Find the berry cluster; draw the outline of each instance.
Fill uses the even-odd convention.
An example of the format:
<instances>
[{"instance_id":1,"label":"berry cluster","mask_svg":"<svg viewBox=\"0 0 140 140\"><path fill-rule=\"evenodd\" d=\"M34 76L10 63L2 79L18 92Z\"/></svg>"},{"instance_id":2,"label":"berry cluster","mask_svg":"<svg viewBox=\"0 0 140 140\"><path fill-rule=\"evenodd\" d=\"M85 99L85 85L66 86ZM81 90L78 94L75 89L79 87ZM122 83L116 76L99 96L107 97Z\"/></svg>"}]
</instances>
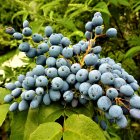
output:
<instances>
[{"instance_id":1,"label":"berry cluster","mask_svg":"<svg viewBox=\"0 0 140 140\"><path fill-rule=\"evenodd\" d=\"M59 33L53 33L53 29L49 26L46 27L44 31L46 35L42 36L41 34L35 33L33 34L31 29L27 20L23 22L23 28L22 33L17 32L12 28L10 27L6 29L6 32L12 35L15 39L24 41L19 45L19 50L25 53L27 57L35 59L37 66L30 71L25 74L27 75L19 75L15 83L7 83L6 86L7 89L11 90L11 94L6 95L4 99L5 102L9 102L13 101L9 109L11 111L17 110L21 111L25 110L29 108L33 109L38 107L41 104L50 105L51 101L52 102L60 101L63 105L71 104L73 108L80 104L85 104L89 101L93 102L97 111L101 112L102 111L106 118L115 122L122 128L127 127L127 120L125 115L129 114L135 118L140 119L140 97L134 92L138 90L139 86L137 82L132 75L129 74L122 68L120 63L115 63L115 61L109 57L105 58L101 58L100 54L102 47L96 45L96 39L105 36L109 38L112 37L116 37L118 31L114 28L109 28L104 35L103 32L103 21L102 16L100 12L96 12L93 17L92 21L87 22L85 26L86 31L85 34L87 40L85 41L83 40L72 46L70 40L66 37ZM101 125L103 125L105 121L101 121Z\"/></svg>"}]
</instances>

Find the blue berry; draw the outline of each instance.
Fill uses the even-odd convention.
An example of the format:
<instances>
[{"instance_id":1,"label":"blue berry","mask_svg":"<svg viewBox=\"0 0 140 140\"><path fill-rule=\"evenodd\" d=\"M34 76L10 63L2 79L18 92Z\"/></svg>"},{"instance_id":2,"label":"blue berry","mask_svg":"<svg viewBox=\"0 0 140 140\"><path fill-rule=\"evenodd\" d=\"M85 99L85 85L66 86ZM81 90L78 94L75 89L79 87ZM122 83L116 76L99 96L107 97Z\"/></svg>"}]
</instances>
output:
<instances>
[{"instance_id":1,"label":"blue berry","mask_svg":"<svg viewBox=\"0 0 140 140\"><path fill-rule=\"evenodd\" d=\"M22 88L20 87L22 87L22 83L21 83L18 81L15 82L16 87Z\"/></svg>"},{"instance_id":2,"label":"blue berry","mask_svg":"<svg viewBox=\"0 0 140 140\"><path fill-rule=\"evenodd\" d=\"M22 85L23 88L27 90L30 90L32 88L30 87L23 82Z\"/></svg>"},{"instance_id":3,"label":"blue berry","mask_svg":"<svg viewBox=\"0 0 140 140\"><path fill-rule=\"evenodd\" d=\"M131 75L127 75L126 79L127 77L126 81L127 80L128 83L131 83L135 81L134 77Z\"/></svg>"},{"instance_id":4,"label":"blue berry","mask_svg":"<svg viewBox=\"0 0 140 140\"><path fill-rule=\"evenodd\" d=\"M67 102L71 102L73 98L73 92L71 91L66 91L63 95L64 100Z\"/></svg>"},{"instance_id":5,"label":"blue berry","mask_svg":"<svg viewBox=\"0 0 140 140\"><path fill-rule=\"evenodd\" d=\"M112 66L107 63L104 63L100 65L99 70L101 73L110 72L112 71Z\"/></svg>"},{"instance_id":6,"label":"blue berry","mask_svg":"<svg viewBox=\"0 0 140 140\"><path fill-rule=\"evenodd\" d=\"M95 54L99 54L100 53L102 49L101 46L95 46L93 49L93 53Z\"/></svg>"},{"instance_id":7,"label":"blue berry","mask_svg":"<svg viewBox=\"0 0 140 140\"><path fill-rule=\"evenodd\" d=\"M44 94L44 88L40 87L37 87L35 90L35 91L37 95L41 95Z\"/></svg>"},{"instance_id":8,"label":"blue berry","mask_svg":"<svg viewBox=\"0 0 140 140\"><path fill-rule=\"evenodd\" d=\"M33 109L37 108L39 105L39 103L37 99L33 99L30 103L30 108Z\"/></svg>"},{"instance_id":9,"label":"blue berry","mask_svg":"<svg viewBox=\"0 0 140 140\"><path fill-rule=\"evenodd\" d=\"M29 23L26 19L24 22L23 20L23 28L29 27Z\"/></svg>"},{"instance_id":10,"label":"blue berry","mask_svg":"<svg viewBox=\"0 0 140 140\"><path fill-rule=\"evenodd\" d=\"M115 64L112 66L115 71L116 69L121 71L121 66L117 64Z\"/></svg>"},{"instance_id":11,"label":"blue berry","mask_svg":"<svg viewBox=\"0 0 140 140\"><path fill-rule=\"evenodd\" d=\"M74 98L71 102L71 106L74 108L78 106L78 100Z\"/></svg>"},{"instance_id":12,"label":"blue berry","mask_svg":"<svg viewBox=\"0 0 140 140\"><path fill-rule=\"evenodd\" d=\"M128 122L125 116L123 115L122 114L121 118L116 121L117 125L121 128L125 128L127 126Z\"/></svg>"},{"instance_id":13,"label":"blue berry","mask_svg":"<svg viewBox=\"0 0 140 140\"><path fill-rule=\"evenodd\" d=\"M60 54L61 53L60 46L56 46L56 44L54 47L54 45L50 47L49 50L49 55L52 57L58 57Z\"/></svg>"},{"instance_id":14,"label":"blue berry","mask_svg":"<svg viewBox=\"0 0 140 140\"><path fill-rule=\"evenodd\" d=\"M46 57L43 55L39 55L36 59L36 64L39 65L45 65L46 63Z\"/></svg>"},{"instance_id":15,"label":"blue berry","mask_svg":"<svg viewBox=\"0 0 140 140\"><path fill-rule=\"evenodd\" d=\"M48 37L50 37L53 32L53 30L51 26L46 26L45 29L45 35Z\"/></svg>"},{"instance_id":16,"label":"blue berry","mask_svg":"<svg viewBox=\"0 0 140 140\"><path fill-rule=\"evenodd\" d=\"M5 86L6 88L10 90L14 90L16 87L17 86L13 83L7 83Z\"/></svg>"},{"instance_id":17,"label":"blue berry","mask_svg":"<svg viewBox=\"0 0 140 140\"><path fill-rule=\"evenodd\" d=\"M28 77L27 76L23 82L25 85L31 88L33 88L35 85L35 79L33 77L29 76Z\"/></svg>"},{"instance_id":18,"label":"blue berry","mask_svg":"<svg viewBox=\"0 0 140 140\"><path fill-rule=\"evenodd\" d=\"M140 109L140 97L136 95L130 98L130 104L132 107Z\"/></svg>"},{"instance_id":19,"label":"blue berry","mask_svg":"<svg viewBox=\"0 0 140 140\"><path fill-rule=\"evenodd\" d=\"M93 100L97 100L101 95L102 97L103 92L102 87L100 85L96 84L93 85L89 88L88 93L89 97Z\"/></svg>"},{"instance_id":20,"label":"blue berry","mask_svg":"<svg viewBox=\"0 0 140 140\"><path fill-rule=\"evenodd\" d=\"M75 89L78 90L79 90L79 88L81 84L82 83L78 82L75 84Z\"/></svg>"},{"instance_id":21,"label":"blue berry","mask_svg":"<svg viewBox=\"0 0 140 140\"><path fill-rule=\"evenodd\" d=\"M67 59L72 57L73 55L73 48L66 47L62 50L62 54L66 59L67 57Z\"/></svg>"},{"instance_id":22,"label":"blue berry","mask_svg":"<svg viewBox=\"0 0 140 140\"><path fill-rule=\"evenodd\" d=\"M107 123L103 120L101 120L100 123L100 127L104 130L108 129L107 128Z\"/></svg>"},{"instance_id":23,"label":"blue berry","mask_svg":"<svg viewBox=\"0 0 140 140\"><path fill-rule=\"evenodd\" d=\"M99 98L97 102L98 108L104 111L106 111L110 108L111 104L112 104L110 99L106 96L103 96Z\"/></svg>"},{"instance_id":24,"label":"blue berry","mask_svg":"<svg viewBox=\"0 0 140 140\"><path fill-rule=\"evenodd\" d=\"M92 32L93 28L93 23L90 21L86 23L85 27L86 31L88 31Z\"/></svg>"},{"instance_id":25,"label":"blue berry","mask_svg":"<svg viewBox=\"0 0 140 140\"><path fill-rule=\"evenodd\" d=\"M13 90L12 89L11 95L15 97L15 98L19 96L20 95L22 91L21 88L17 88Z\"/></svg>"},{"instance_id":26,"label":"blue berry","mask_svg":"<svg viewBox=\"0 0 140 140\"><path fill-rule=\"evenodd\" d=\"M117 118L118 119L122 117L123 113L122 108L120 106L116 105L112 105L109 110L109 115L114 118Z\"/></svg>"},{"instance_id":27,"label":"blue berry","mask_svg":"<svg viewBox=\"0 0 140 140\"><path fill-rule=\"evenodd\" d=\"M26 77L24 78L29 77L34 77L34 75L33 71L29 71L26 73Z\"/></svg>"},{"instance_id":28,"label":"blue berry","mask_svg":"<svg viewBox=\"0 0 140 140\"><path fill-rule=\"evenodd\" d=\"M103 18L100 16L94 16L92 20L93 26L99 26L103 24Z\"/></svg>"},{"instance_id":29,"label":"blue berry","mask_svg":"<svg viewBox=\"0 0 140 140\"><path fill-rule=\"evenodd\" d=\"M91 70L93 71L90 71L88 76L90 81L93 83L94 82L96 82L100 80L101 75L100 71L96 70Z\"/></svg>"},{"instance_id":30,"label":"blue berry","mask_svg":"<svg viewBox=\"0 0 140 140\"><path fill-rule=\"evenodd\" d=\"M80 44L75 44L77 45L73 45L73 52L76 54L80 54L81 46Z\"/></svg>"},{"instance_id":31,"label":"blue berry","mask_svg":"<svg viewBox=\"0 0 140 140\"><path fill-rule=\"evenodd\" d=\"M36 33L32 35L32 40L36 43L38 43L43 40L43 37L39 34Z\"/></svg>"},{"instance_id":32,"label":"blue berry","mask_svg":"<svg viewBox=\"0 0 140 140\"><path fill-rule=\"evenodd\" d=\"M28 102L24 100L22 100L19 104L18 109L20 110L18 111L23 111L28 109L29 107Z\"/></svg>"},{"instance_id":33,"label":"blue berry","mask_svg":"<svg viewBox=\"0 0 140 140\"><path fill-rule=\"evenodd\" d=\"M76 78L75 74L71 74L67 77L66 82L67 80L68 84L72 85L75 84L76 80Z\"/></svg>"},{"instance_id":34,"label":"blue berry","mask_svg":"<svg viewBox=\"0 0 140 140\"><path fill-rule=\"evenodd\" d=\"M87 101L84 97L83 99L80 95L79 100L79 102L84 105L85 103L86 105Z\"/></svg>"},{"instance_id":35,"label":"blue berry","mask_svg":"<svg viewBox=\"0 0 140 140\"><path fill-rule=\"evenodd\" d=\"M18 80L21 84L25 78L25 75L20 74L18 77Z\"/></svg>"},{"instance_id":36,"label":"blue berry","mask_svg":"<svg viewBox=\"0 0 140 140\"><path fill-rule=\"evenodd\" d=\"M45 68L41 65L37 65L33 70L34 75L41 76L39 75L44 75L45 73Z\"/></svg>"},{"instance_id":37,"label":"blue berry","mask_svg":"<svg viewBox=\"0 0 140 140\"><path fill-rule=\"evenodd\" d=\"M79 89L80 93L84 95L87 95L88 94L88 90L91 86L91 84L87 82L84 82L80 84Z\"/></svg>"},{"instance_id":38,"label":"blue berry","mask_svg":"<svg viewBox=\"0 0 140 140\"><path fill-rule=\"evenodd\" d=\"M28 37L29 36L33 35L32 34L32 30L28 27L25 27L22 31L23 35Z\"/></svg>"},{"instance_id":39,"label":"blue berry","mask_svg":"<svg viewBox=\"0 0 140 140\"><path fill-rule=\"evenodd\" d=\"M61 43L64 47L68 47L70 45L70 41L67 37L63 37L61 41Z\"/></svg>"},{"instance_id":40,"label":"blue berry","mask_svg":"<svg viewBox=\"0 0 140 140\"><path fill-rule=\"evenodd\" d=\"M42 95L35 95L34 99L32 100L37 100L39 104L41 103L43 98Z\"/></svg>"},{"instance_id":41,"label":"blue berry","mask_svg":"<svg viewBox=\"0 0 140 140\"><path fill-rule=\"evenodd\" d=\"M137 91L139 89L139 85L137 83L133 82L131 84L130 82L130 86L134 89L132 90Z\"/></svg>"},{"instance_id":42,"label":"blue berry","mask_svg":"<svg viewBox=\"0 0 140 140\"><path fill-rule=\"evenodd\" d=\"M15 29L11 27L7 27L9 28L6 28L5 32L11 35L13 35L15 33Z\"/></svg>"},{"instance_id":43,"label":"blue berry","mask_svg":"<svg viewBox=\"0 0 140 140\"><path fill-rule=\"evenodd\" d=\"M90 43L86 42L83 44L82 44L80 48L82 52L86 52L87 48L88 50L88 44Z\"/></svg>"},{"instance_id":44,"label":"blue berry","mask_svg":"<svg viewBox=\"0 0 140 140\"><path fill-rule=\"evenodd\" d=\"M47 77L52 78L54 78L58 76L57 69L52 67L53 68L48 68L47 71Z\"/></svg>"},{"instance_id":45,"label":"blue berry","mask_svg":"<svg viewBox=\"0 0 140 140\"><path fill-rule=\"evenodd\" d=\"M69 88L69 84L65 81L63 81L63 85L61 89L60 90L62 93L68 90Z\"/></svg>"},{"instance_id":46,"label":"blue berry","mask_svg":"<svg viewBox=\"0 0 140 140\"><path fill-rule=\"evenodd\" d=\"M99 116L94 116L93 119L97 124L99 122L98 117Z\"/></svg>"},{"instance_id":47,"label":"blue berry","mask_svg":"<svg viewBox=\"0 0 140 140\"><path fill-rule=\"evenodd\" d=\"M12 101L13 100L13 96L11 94L7 94L4 98L4 101L7 103Z\"/></svg>"},{"instance_id":48,"label":"blue berry","mask_svg":"<svg viewBox=\"0 0 140 140\"><path fill-rule=\"evenodd\" d=\"M16 40L20 40L24 37L23 36L21 33L17 32L16 31L13 35L13 36Z\"/></svg>"},{"instance_id":49,"label":"blue berry","mask_svg":"<svg viewBox=\"0 0 140 140\"><path fill-rule=\"evenodd\" d=\"M45 95L44 93L43 99L43 103L46 105L50 105L51 101L48 93L46 93Z\"/></svg>"},{"instance_id":50,"label":"blue berry","mask_svg":"<svg viewBox=\"0 0 140 140\"><path fill-rule=\"evenodd\" d=\"M86 31L85 34L86 39L89 40L92 38L92 33L88 31Z\"/></svg>"},{"instance_id":51,"label":"blue berry","mask_svg":"<svg viewBox=\"0 0 140 140\"><path fill-rule=\"evenodd\" d=\"M88 54L84 57L84 61L87 66L91 66L97 63L98 58L97 57L97 56L91 53L92 54Z\"/></svg>"},{"instance_id":52,"label":"blue berry","mask_svg":"<svg viewBox=\"0 0 140 140\"><path fill-rule=\"evenodd\" d=\"M109 88L108 90L107 88L106 95L111 99L115 99L118 95L119 94L117 90L114 88Z\"/></svg>"},{"instance_id":53,"label":"blue berry","mask_svg":"<svg viewBox=\"0 0 140 140\"><path fill-rule=\"evenodd\" d=\"M106 35L109 37L116 37L117 35L117 30L114 28L110 28L106 31Z\"/></svg>"},{"instance_id":54,"label":"blue berry","mask_svg":"<svg viewBox=\"0 0 140 140\"><path fill-rule=\"evenodd\" d=\"M81 65L79 63L75 63L71 65L71 71L75 74L81 69Z\"/></svg>"},{"instance_id":55,"label":"blue berry","mask_svg":"<svg viewBox=\"0 0 140 140\"><path fill-rule=\"evenodd\" d=\"M26 91L23 91L20 96L22 100L25 99L25 95Z\"/></svg>"},{"instance_id":56,"label":"blue berry","mask_svg":"<svg viewBox=\"0 0 140 140\"><path fill-rule=\"evenodd\" d=\"M27 100L32 100L35 96L35 91L33 90L29 90L25 92L24 98Z\"/></svg>"},{"instance_id":57,"label":"blue berry","mask_svg":"<svg viewBox=\"0 0 140 140\"><path fill-rule=\"evenodd\" d=\"M102 74L101 77L101 82L106 85L113 85L114 81L114 77L113 74L109 72L106 72Z\"/></svg>"},{"instance_id":58,"label":"blue berry","mask_svg":"<svg viewBox=\"0 0 140 140\"><path fill-rule=\"evenodd\" d=\"M126 96L132 96L134 94L134 90L132 89L130 85L124 85L120 87L120 93L124 94Z\"/></svg>"},{"instance_id":59,"label":"blue berry","mask_svg":"<svg viewBox=\"0 0 140 140\"><path fill-rule=\"evenodd\" d=\"M70 73L70 69L66 66L61 66L58 70L58 75L63 78L66 78Z\"/></svg>"},{"instance_id":60,"label":"blue berry","mask_svg":"<svg viewBox=\"0 0 140 140\"><path fill-rule=\"evenodd\" d=\"M51 84L53 90L60 90L63 86L64 82L63 81L60 77L56 77L52 79Z\"/></svg>"},{"instance_id":61,"label":"blue berry","mask_svg":"<svg viewBox=\"0 0 140 140\"><path fill-rule=\"evenodd\" d=\"M57 101L60 100L61 96L61 95L60 91L50 89L49 92L50 99L53 101Z\"/></svg>"},{"instance_id":62,"label":"blue berry","mask_svg":"<svg viewBox=\"0 0 140 140\"><path fill-rule=\"evenodd\" d=\"M87 80L88 76L88 71L85 69L80 69L76 74L76 80L79 82L83 82Z\"/></svg>"},{"instance_id":63,"label":"blue berry","mask_svg":"<svg viewBox=\"0 0 140 140\"><path fill-rule=\"evenodd\" d=\"M124 79L120 78L115 78L114 81L114 87L118 89L122 86L125 85L126 85L126 81Z\"/></svg>"},{"instance_id":64,"label":"blue berry","mask_svg":"<svg viewBox=\"0 0 140 140\"><path fill-rule=\"evenodd\" d=\"M19 45L19 50L23 52L28 52L30 49L30 45L26 42L24 42Z\"/></svg>"},{"instance_id":65,"label":"blue berry","mask_svg":"<svg viewBox=\"0 0 140 140\"><path fill-rule=\"evenodd\" d=\"M30 47L29 51L26 52L26 56L30 58L34 58L37 54L37 52L36 48Z\"/></svg>"},{"instance_id":66,"label":"blue berry","mask_svg":"<svg viewBox=\"0 0 140 140\"><path fill-rule=\"evenodd\" d=\"M49 67L55 67L56 63L56 59L53 57L48 57L46 61L46 65Z\"/></svg>"},{"instance_id":67,"label":"blue berry","mask_svg":"<svg viewBox=\"0 0 140 140\"><path fill-rule=\"evenodd\" d=\"M98 16L102 16L103 15L99 12L95 12L97 13L94 13L94 17Z\"/></svg>"},{"instance_id":68,"label":"blue berry","mask_svg":"<svg viewBox=\"0 0 140 140\"><path fill-rule=\"evenodd\" d=\"M112 73L114 73L118 75L120 77L122 77L122 75L121 71L117 70L113 70Z\"/></svg>"},{"instance_id":69,"label":"blue berry","mask_svg":"<svg viewBox=\"0 0 140 140\"><path fill-rule=\"evenodd\" d=\"M50 43L53 45L59 45L61 40L61 39L60 35L56 34L51 34L50 38L48 39L50 39Z\"/></svg>"},{"instance_id":70,"label":"blue berry","mask_svg":"<svg viewBox=\"0 0 140 140\"><path fill-rule=\"evenodd\" d=\"M98 35L102 34L103 30L102 26L97 26L95 29L95 34Z\"/></svg>"},{"instance_id":71,"label":"blue berry","mask_svg":"<svg viewBox=\"0 0 140 140\"><path fill-rule=\"evenodd\" d=\"M130 114L133 118L138 119L140 119L140 110L138 109L132 108L134 109L130 109Z\"/></svg>"},{"instance_id":72,"label":"blue berry","mask_svg":"<svg viewBox=\"0 0 140 140\"><path fill-rule=\"evenodd\" d=\"M40 54L40 55L45 53L49 51L49 47L47 43L42 43L38 45L37 49L37 53Z\"/></svg>"},{"instance_id":73,"label":"blue berry","mask_svg":"<svg viewBox=\"0 0 140 140\"><path fill-rule=\"evenodd\" d=\"M84 45L86 42L83 40L81 40L81 42L80 40L78 44Z\"/></svg>"},{"instance_id":74,"label":"blue berry","mask_svg":"<svg viewBox=\"0 0 140 140\"><path fill-rule=\"evenodd\" d=\"M36 86L39 87L46 87L48 84L48 79L44 76L40 76L36 78Z\"/></svg>"},{"instance_id":75,"label":"blue berry","mask_svg":"<svg viewBox=\"0 0 140 140\"><path fill-rule=\"evenodd\" d=\"M58 60L57 58L56 65L58 68L62 66L66 66L67 65L67 61L63 58L59 58Z\"/></svg>"},{"instance_id":76,"label":"blue berry","mask_svg":"<svg viewBox=\"0 0 140 140\"><path fill-rule=\"evenodd\" d=\"M17 110L18 106L18 103L16 102L14 102L10 105L9 110L9 111L13 112L13 111Z\"/></svg>"}]
</instances>

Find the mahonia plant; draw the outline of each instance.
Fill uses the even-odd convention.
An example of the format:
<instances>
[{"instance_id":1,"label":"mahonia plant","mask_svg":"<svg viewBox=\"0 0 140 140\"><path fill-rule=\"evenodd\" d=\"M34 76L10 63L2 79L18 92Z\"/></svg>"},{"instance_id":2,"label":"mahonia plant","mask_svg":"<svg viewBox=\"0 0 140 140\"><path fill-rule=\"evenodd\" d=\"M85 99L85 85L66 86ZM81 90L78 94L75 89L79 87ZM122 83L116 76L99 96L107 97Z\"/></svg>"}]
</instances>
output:
<instances>
[{"instance_id":1,"label":"mahonia plant","mask_svg":"<svg viewBox=\"0 0 140 140\"><path fill-rule=\"evenodd\" d=\"M108 120L117 124L119 127L124 128L126 127L128 123L125 115L129 115L134 118L140 119L140 97L136 93L139 87L137 82L132 75L129 74L122 68L120 63L115 63L115 61L109 57L105 58L101 58L100 54L102 47L96 44L96 40L103 37L108 39L117 36L117 30L114 28L109 28L104 34L103 31L104 27L103 24L103 20L102 16L100 12L96 12L93 17L92 21L87 22L85 26L86 31L85 34L86 40L81 40L76 45L72 45L70 40L66 37L59 33L54 33L51 26L46 26L44 32L44 36L37 33L33 33L28 21L26 19L23 23L23 28L22 33L16 32L14 28L10 27L6 28L6 32L11 35L17 40L23 40L19 47L20 52L25 52L26 56L30 58L35 58L36 66L32 70L27 72L26 75L21 74L17 77L17 81L13 83L8 83L4 86L12 92L4 97L4 101L7 103L12 102L9 109L11 112L16 110L23 111L29 109L33 109L37 108L41 104L48 106L52 103L58 101L64 106L69 105L76 107L81 104L85 104L86 105L89 101L93 102L95 110L103 113ZM104 131L107 127L107 123L103 120L99 123ZM97 116L93 119L98 122Z\"/></svg>"}]
</instances>

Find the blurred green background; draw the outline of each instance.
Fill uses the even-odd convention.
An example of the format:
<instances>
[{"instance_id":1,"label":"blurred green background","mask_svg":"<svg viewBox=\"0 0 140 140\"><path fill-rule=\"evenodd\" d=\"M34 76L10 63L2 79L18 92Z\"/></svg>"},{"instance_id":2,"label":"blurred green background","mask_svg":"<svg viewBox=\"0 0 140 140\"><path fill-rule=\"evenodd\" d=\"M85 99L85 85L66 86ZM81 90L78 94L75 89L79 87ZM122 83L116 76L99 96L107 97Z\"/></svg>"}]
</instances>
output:
<instances>
[{"instance_id":1,"label":"blurred green background","mask_svg":"<svg viewBox=\"0 0 140 140\"><path fill-rule=\"evenodd\" d=\"M4 87L5 82L10 81L10 79L14 79L20 73L24 73L31 69L32 65L31 60L27 59L23 57L19 58L25 63L19 61L19 65L15 66L12 65L12 62L17 60L12 58L18 57L19 51L17 50L19 42L12 40L12 36L5 34L5 28L10 26L14 27L18 32L22 31L22 22L26 19L30 22L33 32L44 33L44 27L48 25L52 26L56 33L61 33L70 38L73 44L85 38L84 36L85 28L85 24L92 19L93 15L96 11L100 11L103 15L105 30L110 27L114 27L118 30L118 34L117 38L110 40L106 42L102 41L100 43L103 49L102 53L102 57L106 57L108 56L112 58L117 62L121 63L126 70L128 72L134 76L140 84L140 19L140 0L6 0L4 1L0 0L0 86ZM129 120L131 121L130 126L126 129L120 130L116 128L109 128L108 132L110 133L114 132L118 135L119 139L126 140L140 140L140 122L133 120ZM8 131L9 126L3 126L2 130ZM0 131L0 135L5 132Z\"/></svg>"}]
</instances>

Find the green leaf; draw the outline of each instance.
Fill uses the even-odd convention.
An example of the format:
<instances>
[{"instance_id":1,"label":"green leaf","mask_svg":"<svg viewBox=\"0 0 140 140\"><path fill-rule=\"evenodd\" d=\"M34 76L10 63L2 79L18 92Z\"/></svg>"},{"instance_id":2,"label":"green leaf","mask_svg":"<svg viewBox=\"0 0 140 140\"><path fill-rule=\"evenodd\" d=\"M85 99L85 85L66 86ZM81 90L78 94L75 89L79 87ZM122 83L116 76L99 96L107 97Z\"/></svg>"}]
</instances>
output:
<instances>
[{"instance_id":1,"label":"green leaf","mask_svg":"<svg viewBox=\"0 0 140 140\"><path fill-rule=\"evenodd\" d=\"M5 95L6 95L11 92L5 88L1 88L0 86L0 104L3 104L4 103L4 99Z\"/></svg>"},{"instance_id":2,"label":"green leaf","mask_svg":"<svg viewBox=\"0 0 140 140\"><path fill-rule=\"evenodd\" d=\"M106 139L103 133L97 124L88 117L87 117L83 115L73 115L69 117L66 121L64 125L64 130L63 139L66 140L106 140Z\"/></svg>"},{"instance_id":3,"label":"green leaf","mask_svg":"<svg viewBox=\"0 0 140 140\"><path fill-rule=\"evenodd\" d=\"M81 31L77 31L79 30L75 31L74 32L70 34L69 38L71 38L73 36L77 36L84 37L84 33Z\"/></svg>"},{"instance_id":4,"label":"green leaf","mask_svg":"<svg viewBox=\"0 0 140 140\"><path fill-rule=\"evenodd\" d=\"M79 115L77 114L85 114L83 115L87 116L91 118L92 116L92 112L90 112L90 111L87 107L83 106L84 107L75 107L77 108L70 107L66 107L65 109L65 113L67 116L71 116L71 115L75 114Z\"/></svg>"},{"instance_id":5,"label":"green leaf","mask_svg":"<svg viewBox=\"0 0 140 140\"><path fill-rule=\"evenodd\" d=\"M32 28L32 32L34 33L38 33L40 30L44 22L45 21L39 20L38 21L32 22L30 24Z\"/></svg>"},{"instance_id":6,"label":"green leaf","mask_svg":"<svg viewBox=\"0 0 140 140\"><path fill-rule=\"evenodd\" d=\"M132 35L133 36L129 36L127 39L129 45L132 46L140 46L140 36Z\"/></svg>"},{"instance_id":7,"label":"green leaf","mask_svg":"<svg viewBox=\"0 0 140 140\"><path fill-rule=\"evenodd\" d=\"M13 22L14 18L21 15L27 15L27 11L23 10L20 11L15 13L12 17L11 21Z\"/></svg>"},{"instance_id":8,"label":"green leaf","mask_svg":"<svg viewBox=\"0 0 140 140\"><path fill-rule=\"evenodd\" d=\"M39 108L35 109L31 110L31 109L28 111L27 120L25 124L24 136L24 140L28 140L28 139L30 135L39 125L38 120L38 116Z\"/></svg>"},{"instance_id":9,"label":"green leaf","mask_svg":"<svg viewBox=\"0 0 140 140\"><path fill-rule=\"evenodd\" d=\"M130 2L129 4L128 0L117 0L120 5L129 6L130 6Z\"/></svg>"},{"instance_id":10,"label":"green leaf","mask_svg":"<svg viewBox=\"0 0 140 140\"><path fill-rule=\"evenodd\" d=\"M104 2L99 2L98 4L94 6L92 10L95 11L97 11L105 13L109 15L110 17L111 15L109 11L106 3Z\"/></svg>"},{"instance_id":11,"label":"green leaf","mask_svg":"<svg viewBox=\"0 0 140 140\"><path fill-rule=\"evenodd\" d=\"M62 134L63 133L62 130L62 126L59 124L55 122L47 122L49 123L45 123L40 125L39 126L30 136L29 140L61 140Z\"/></svg>"},{"instance_id":12,"label":"green leaf","mask_svg":"<svg viewBox=\"0 0 140 140\"><path fill-rule=\"evenodd\" d=\"M135 46L137 47L133 47L126 52L125 57L126 58L133 57L135 54L140 53L140 46Z\"/></svg>"},{"instance_id":13,"label":"green leaf","mask_svg":"<svg viewBox=\"0 0 140 140\"><path fill-rule=\"evenodd\" d=\"M57 120L62 114L63 116L64 111L63 106L58 104L52 104L48 106L43 105L45 106L42 105L39 110L38 116L39 122L39 124L47 122L51 122Z\"/></svg>"},{"instance_id":14,"label":"green leaf","mask_svg":"<svg viewBox=\"0 0 140 140\"><path fill-rule=\"evenodd\" d=\"M63 28L66 28L73 31L77 30L75 25L73 21L74 20L71 20L67 18L58 18L60 19L56 19L57 24L61 24L60 25L65 27Z\"/></svg>"},{"instance_id":15,"label":"green leaf","mask_svg":"<svg viewBox=\"0 0 140 140\"><path fill-rule=\"evenodd\" d=\"M13 115L11 125L11 131L10 140L23 140L24 136L25 123L27 119L27 116L28 112L26 111L22 111L24 112L14 112Z\"/></svg>"},{"instance_id":16,"label":"green leaf","mask_svg":"<svg viewBox=\"0 0 140 140\"><path fill-rule=\"evenodd\" d=\"M110 0L108 1L116 6L118 6L118 1L116 0Z\"/></svg>"},{"instance_id":17,"label":"green leaf","mask_svg":"<svg viewBox=\"0 0 140 140\"><path fill-rule=\"evenodd\" d=\"M0 57L0 65L1 65L6 61L12 58L12 56L13 58L16 53L17 55L17 53L15 49L14 50L10 50L9 52L5 54Z\"/></svg>"},{"instance_id":18,"label":"green leaf","mask_svg":"<svg viewBox=\"0 0 140 140\"><path fill-rule=\"evenodd\" d=\"M4 105L0 105L0 125L1 127L3 123L6 118L7 114L9 110L9 104L2 104Z\"/></svg>"}]
</instances>

